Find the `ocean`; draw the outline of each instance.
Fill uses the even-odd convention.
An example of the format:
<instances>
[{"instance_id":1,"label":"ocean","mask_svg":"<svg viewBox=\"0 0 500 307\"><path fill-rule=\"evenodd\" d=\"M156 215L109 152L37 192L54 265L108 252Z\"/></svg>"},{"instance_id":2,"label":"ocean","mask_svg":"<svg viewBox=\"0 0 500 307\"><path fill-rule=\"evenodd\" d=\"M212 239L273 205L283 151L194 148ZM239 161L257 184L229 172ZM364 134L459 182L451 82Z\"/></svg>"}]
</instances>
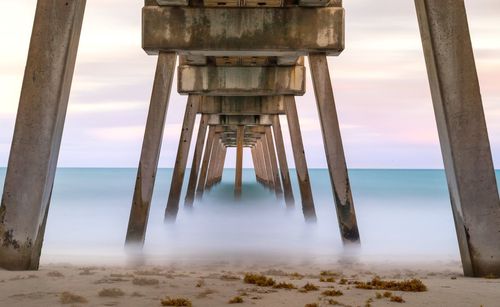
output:
<instances>
[{"instance_id":1,"label":"ocean","mask_svg":"<svg viewBox=\"0 0 500 307\"><path fill-rule=\"evenodd\" d=\"M163 224L164 212L168 196L172 169L162 169L158 171L145 245L142 253L125 249L124 243L136 174L136 169L78 168L60 168L57 172L42 253L41 263L103 263L120 264L139 260L148 263L160 263L201 259L231 259L242 260L255 257L298 261L344 259L370 260L390 262L407 261L456 261L460 260L444 170L392 170L354 169L349 172L362 243L359 248L344 248L341 242L327 169L311 169L310 174L318 220L314 225L304 223L295 171L290 169L296 203L295 210L287 210L283 200L276 199L274 193L257 183L252 169L244 169L242 200L236 203L233 192L234 169L225 169L222 182L207 192L201 202L195 202L193 211L182 208L189 171L187 170L178 219L174 225ZM5 173L5 167L0 172L0 183L3 188Z\"/></svg>"}]
</instances>

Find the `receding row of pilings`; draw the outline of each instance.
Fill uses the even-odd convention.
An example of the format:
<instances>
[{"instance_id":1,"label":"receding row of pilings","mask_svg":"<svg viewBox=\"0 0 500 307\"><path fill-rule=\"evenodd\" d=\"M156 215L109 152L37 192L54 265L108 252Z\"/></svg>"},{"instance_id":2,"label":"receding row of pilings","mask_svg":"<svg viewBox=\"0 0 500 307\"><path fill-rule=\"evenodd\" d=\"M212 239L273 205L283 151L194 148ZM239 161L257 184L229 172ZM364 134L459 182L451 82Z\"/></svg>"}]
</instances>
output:
<instances>
[{"instance_id":1,"label":"receding row of pilings","mask_svg":"<svg viewBox=\"0 0 500 307\"><path fill-rule=\"evenodd\" d=\"M293 96L302 95L305 72L299 56L309 55L311 71L340 226L344 239L356 238L358 231L345 231L352 226L353 207L326 57L340 54L344 48L344 11L339 0L258 1L215 2L211 1L146 0L143 12L143 47L149 54L159 54L158 63L135 190L129 229L130 238L141 243L145 232L130 230L147 223L149 209L177 54L181 54L178 92L190 95L179 148L182 153L192 133L192 118L204 105L197 96L241 96L244 89L244 96L282 96L291 103L285 103L299 183L308 181L303 145L300 138L300 129ZM463 0L415 0L446 173L464 272L468 276L500 275L500 204L477 75ZM37 7L11 150L0 209L0 267L11 270L26 270L38 268L79 40L86 0L39 0ZM213 144L197 139L195 168L201 168L198 176L191 175L185 205L192 206L196 194L219 181L223 165L210 166L211 153L224 156L223 140ZM259 182L274 186L277 180L263 148L269 134L265 133L252 148ZM167 217L177 211L179 199L177 178L183 177L186 161L186 155L178 155L175 168L179 171L174 178L167 208ZM309 185L300 185L302 208L314 208L311 190ZM245 125L235 125L236 141L228 137L227 146L245 144ZM279 138L276 134L278 123L265 126L272 127L281 171L289 169L281 164ZM209 125L212 115L202 113L209 136L222 125ZM222 7L233 4L247 6L238 9ZM207 164L204 169L207 147L211 147ZM283 183L285 199L287 193Z\"/></svg>"}]
</instances>

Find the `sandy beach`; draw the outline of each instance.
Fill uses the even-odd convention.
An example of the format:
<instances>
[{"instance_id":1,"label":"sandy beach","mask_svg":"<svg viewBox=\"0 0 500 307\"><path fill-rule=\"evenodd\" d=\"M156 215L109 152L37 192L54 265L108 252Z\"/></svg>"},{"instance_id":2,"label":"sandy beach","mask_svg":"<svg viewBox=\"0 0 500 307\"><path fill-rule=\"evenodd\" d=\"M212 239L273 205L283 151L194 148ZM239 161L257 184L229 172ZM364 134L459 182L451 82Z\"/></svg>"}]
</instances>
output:
<instances>
[{"instance_id":1,"label":"sandy beach","mask_svg":"<svg viewBox=\"0 0 500 307\"><path fill-rule=\"evenodd\" d=\"M459 263L453 262L402 266L383 264L335 263L330 265L269 263L238 263L222 262L173 264L166 266L115 267L111 266L95 266L91 267L59 264L43 265L39 271L25 272L0 271L0 306L55 306L59 305L110 306L161 306L176 303L180 306L189 306L188 300L193 306L227 306L232 299L236 305L269 306L400 306L500 306L500 279L475 279L463 277ZM393 280L398 281L418 279L428 288L425 292L390 291L380 289L368 290L359 288L360 282L368 282L376 278L383 281ZM248 273L264 275L275 286L259 286L245 282L245 277Z\"/></svg>"}]
</instances>

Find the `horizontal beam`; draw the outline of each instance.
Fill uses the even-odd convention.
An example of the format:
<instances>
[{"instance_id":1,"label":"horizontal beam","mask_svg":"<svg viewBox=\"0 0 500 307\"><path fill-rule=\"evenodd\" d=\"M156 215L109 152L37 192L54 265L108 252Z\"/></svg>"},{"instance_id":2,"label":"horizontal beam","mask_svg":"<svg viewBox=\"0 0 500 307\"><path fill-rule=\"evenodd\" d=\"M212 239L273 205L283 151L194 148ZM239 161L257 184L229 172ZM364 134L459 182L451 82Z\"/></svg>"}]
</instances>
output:
<instances>
[{"instance_id":1,"label":"horizontal beam","mask_svg":"<svg viewBox=\"0 0 500 307\"><path fill-rule=\"evenodd\" d=\"M208 120L208 125L231 125L229 126L236 125L272 125L272 119L269 115L251 116L239 116L229 115L231 116L223 115L211 115Z\"/></svg>"},{"instance_id":2,"label":"horizontal beam","mask_svg":"<svg viewBox=\"0 0 500 307\"><path fill-rule=\"evenodd\" d=\"M268 1L254 0L250 1L234 0L225 0L221 1L207 0L197 2L192 0L191 5L188 0L145 0L145 6L149 5L176 6L189 6L187 5L196 6L217 6L230 7L253 6L269 6L274 3L281 2L280 6L286 7L299 5L300 6L335 6L339 7L342 6L342 0L297 0L289 1L291 0L283 1L270 0Z\"/></svg>"},{"instance_id":3,"label":"horizontal beam","mask_svg":"<svg viewBox=\"0 0 500 307\"><path fill-rule=\"evenodd\" d=\"M307 55L308 53L321 52L331 55L338 55L344 50L344 9L340 7L305 8L295 7L285 9L279 8L219 8L152 6L144 6L142 13L143 32L142 41L143 49L149 54L156 54L160 51L174 51L179 53L200 54L208 56L224 55L277 56Z\"/></svg>"},{"instance_id":4,"label":"horizontal beam","mask_svg":"<svg viewBox=\"0 0 500 307\"><path fill-rule=\"evenodd\" d=\"M305 94L305 70L304 66L247 67L240 66L236 67L232 66L221 67L217 66L194 66L186 65L178 67L178 92L181 94L191 94L217 96L254 96L277 95L294 95L296 96Z\"/></svg>"},{"instance_id":5,"label":"horizontal beam","mask_svg":"<svg viewBox=\"0 0 500 307\"><path fill-rule=\"evenodd\" d=\"M243 115L278 114L285 114L284 103L284 96L202 96L202 100L200 106L199 113L204 114Z\"/></svg>"},{"instance_id":6,"label":"horizontal beam","mask_svg":"<svg viewBox=\"0 0 500 307\"><path fill-rule=\"evenodd\" d=\"M230 132L231 133L235 133L237 129L237 125L215 125L214 131L217 133L221 134ZM255 133L262 134L266 132L265 126L257 125L254 125L250 126L246 126L245 128L245 132L248 133Z\"/></svg>"}]
</instances>

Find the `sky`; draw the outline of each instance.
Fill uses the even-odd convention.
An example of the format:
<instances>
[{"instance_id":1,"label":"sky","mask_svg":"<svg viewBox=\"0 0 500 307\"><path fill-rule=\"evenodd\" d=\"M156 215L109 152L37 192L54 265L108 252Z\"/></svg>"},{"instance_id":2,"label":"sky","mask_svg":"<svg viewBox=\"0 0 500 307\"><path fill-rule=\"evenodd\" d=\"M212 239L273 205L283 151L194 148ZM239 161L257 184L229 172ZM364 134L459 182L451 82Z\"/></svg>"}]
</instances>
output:
<instances>
[{"instance_id":1,"label":"sky","mask_svg":"<svg viewBox=\"0 0 500 307\"><path fill-rule=\"evenodd\" d=\"M353 168L442 168L443 165L413 0L345 0L346 16L346 49L340 56L328 58L348 167ZM59 159L59 167L137 167L139 158L157 57L146 55L141 48L141 0L88 0ZM36 4L35 0L0 1L0 118L0 167L6 166L10 148ZM499 0L475 0L466 2L472 38L495 165L500 169L500 4ZM310 76L308 71L307 94L296 98L308 164L312 168L325 168L326 164L316 106ZM183 115L187 97L178 94L173 90L170 103L160 159L160 167L171 167L174 163ZM285 140L290 166L294 166L288 133L285 128ZM227 167L234 167L234 150L228 152ZM245 153L244 167L252 167L249 151ZM286 122L283 117L282 127L287 128Z\"/></svg>"}]
</instances>

